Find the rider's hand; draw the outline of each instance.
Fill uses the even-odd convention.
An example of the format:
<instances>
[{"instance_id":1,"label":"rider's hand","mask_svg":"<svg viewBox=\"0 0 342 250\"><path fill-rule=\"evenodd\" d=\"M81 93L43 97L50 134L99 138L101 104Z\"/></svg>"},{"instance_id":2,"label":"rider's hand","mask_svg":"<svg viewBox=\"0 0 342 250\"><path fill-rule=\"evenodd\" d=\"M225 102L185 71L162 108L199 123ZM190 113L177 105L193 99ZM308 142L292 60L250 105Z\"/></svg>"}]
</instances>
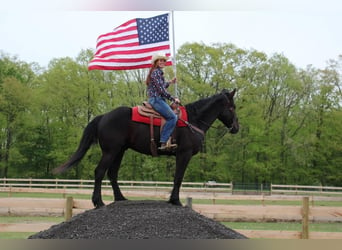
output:
<instances>
[{"instance_id":1,"label":"rider's hand","mask_svg":"<svg viewBox=\"0 0 342 250\"><path fill-rule=\"evenodd\" d=\"M177 104L180 104L180 100L177 98L176 97L174 102Z\"/></svg>"},{"instance_id":2,"label":"rider's hand","mask_svg":"<svg viewBox=\"0 0 342 250\"><path fill-rule=\"evenodd\" d=\"M170 82L174 84L175 84L177 80L176 78L177 77L173 78Z\"/></svg>"}]
</instances>

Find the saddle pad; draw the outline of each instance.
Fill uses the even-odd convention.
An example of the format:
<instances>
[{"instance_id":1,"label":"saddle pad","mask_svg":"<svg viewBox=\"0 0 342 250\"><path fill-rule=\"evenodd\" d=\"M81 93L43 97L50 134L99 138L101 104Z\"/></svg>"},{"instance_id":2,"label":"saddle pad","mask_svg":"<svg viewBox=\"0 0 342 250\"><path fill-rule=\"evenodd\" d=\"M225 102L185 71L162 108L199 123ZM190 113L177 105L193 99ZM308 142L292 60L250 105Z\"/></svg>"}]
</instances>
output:
<instances>
[{"instance_id":1,"label":"saddle pad","mask_svg":"<svg viewBox=\"0 0 342 250\"><path fill-rule=\"evenodd\" d=\"M150 124L150 117L146 116L143 116L138 113L138 108L137 106L132 108L132 121L139 122L143 123ZM187 121L188 119L186 110L184 106L179 106L179 108L182 114L182 116L181 114L182 120ZM154 118L153 121L153 125L158 126L162 125L161 124L161 119L159 118ZM177 126L178 127L183 127L187 126L183 121L179 120L178 119Z\"/></svg>"}]
</instances>

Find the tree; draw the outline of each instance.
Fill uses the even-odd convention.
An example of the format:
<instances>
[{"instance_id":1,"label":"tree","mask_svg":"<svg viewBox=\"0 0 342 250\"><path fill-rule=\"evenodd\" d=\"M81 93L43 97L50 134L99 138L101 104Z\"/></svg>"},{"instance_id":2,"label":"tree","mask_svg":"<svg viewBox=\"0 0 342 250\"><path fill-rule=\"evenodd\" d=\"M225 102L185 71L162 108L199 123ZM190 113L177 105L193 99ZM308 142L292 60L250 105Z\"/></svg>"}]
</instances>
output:
<instances>
[{"instance_id":1,"label":"tree","mask_svg":"<svg viewBox=\"0 0 342 250\"><path fill-rule=\"evenodd\" d=\"M14 136L19 127L15 126L19 115L24 112L28 110L28 108L30 97L30 90L26 87L21 84L16 78L10 77L6 77L3 81L1 88L0 101L0 111L4 125L3 130L5 135L3 138L1 157L2 168L1 175L3 177L7 177L8 172L10 164L10 154L12 147L12 145L15 141Z\"/></svg>"}]
</instances>

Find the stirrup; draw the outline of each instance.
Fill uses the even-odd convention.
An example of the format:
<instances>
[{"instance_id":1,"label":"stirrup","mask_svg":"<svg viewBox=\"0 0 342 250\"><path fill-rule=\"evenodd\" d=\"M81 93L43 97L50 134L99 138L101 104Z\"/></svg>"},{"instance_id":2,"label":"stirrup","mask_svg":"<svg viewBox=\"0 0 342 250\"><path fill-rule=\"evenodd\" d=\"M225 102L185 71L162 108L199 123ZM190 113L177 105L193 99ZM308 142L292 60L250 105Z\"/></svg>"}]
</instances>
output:
<instances>
[{"instance_id":1,"label":"stirrup","mask_svg":"<svg viewBox=\"0 0 342 250\"><path fill-rule=\"evenodd\" d=\"M176 144L166 143L162 143L160 147L158 147L159 150L164 151L171 151L177 148L179 146Z\"/></svg>"}]
</instances>

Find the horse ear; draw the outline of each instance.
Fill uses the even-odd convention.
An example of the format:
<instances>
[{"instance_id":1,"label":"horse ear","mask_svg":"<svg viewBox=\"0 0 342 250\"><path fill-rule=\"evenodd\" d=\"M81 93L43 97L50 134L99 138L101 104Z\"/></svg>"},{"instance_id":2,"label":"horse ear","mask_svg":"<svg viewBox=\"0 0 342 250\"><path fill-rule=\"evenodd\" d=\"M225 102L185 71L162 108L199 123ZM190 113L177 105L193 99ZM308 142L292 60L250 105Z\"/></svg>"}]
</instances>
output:
<instances>
[{"instance_id":1,"label":"horse ear","mask_svg":"<svg viewBox=\"0 0 342 250\"><path fill-rule=\"evenodd\" d=\"M233 98L235 94L237 89L235 87L233 91L229 93L229 97L232 98Z\"/></svg>"}]
</instances>

